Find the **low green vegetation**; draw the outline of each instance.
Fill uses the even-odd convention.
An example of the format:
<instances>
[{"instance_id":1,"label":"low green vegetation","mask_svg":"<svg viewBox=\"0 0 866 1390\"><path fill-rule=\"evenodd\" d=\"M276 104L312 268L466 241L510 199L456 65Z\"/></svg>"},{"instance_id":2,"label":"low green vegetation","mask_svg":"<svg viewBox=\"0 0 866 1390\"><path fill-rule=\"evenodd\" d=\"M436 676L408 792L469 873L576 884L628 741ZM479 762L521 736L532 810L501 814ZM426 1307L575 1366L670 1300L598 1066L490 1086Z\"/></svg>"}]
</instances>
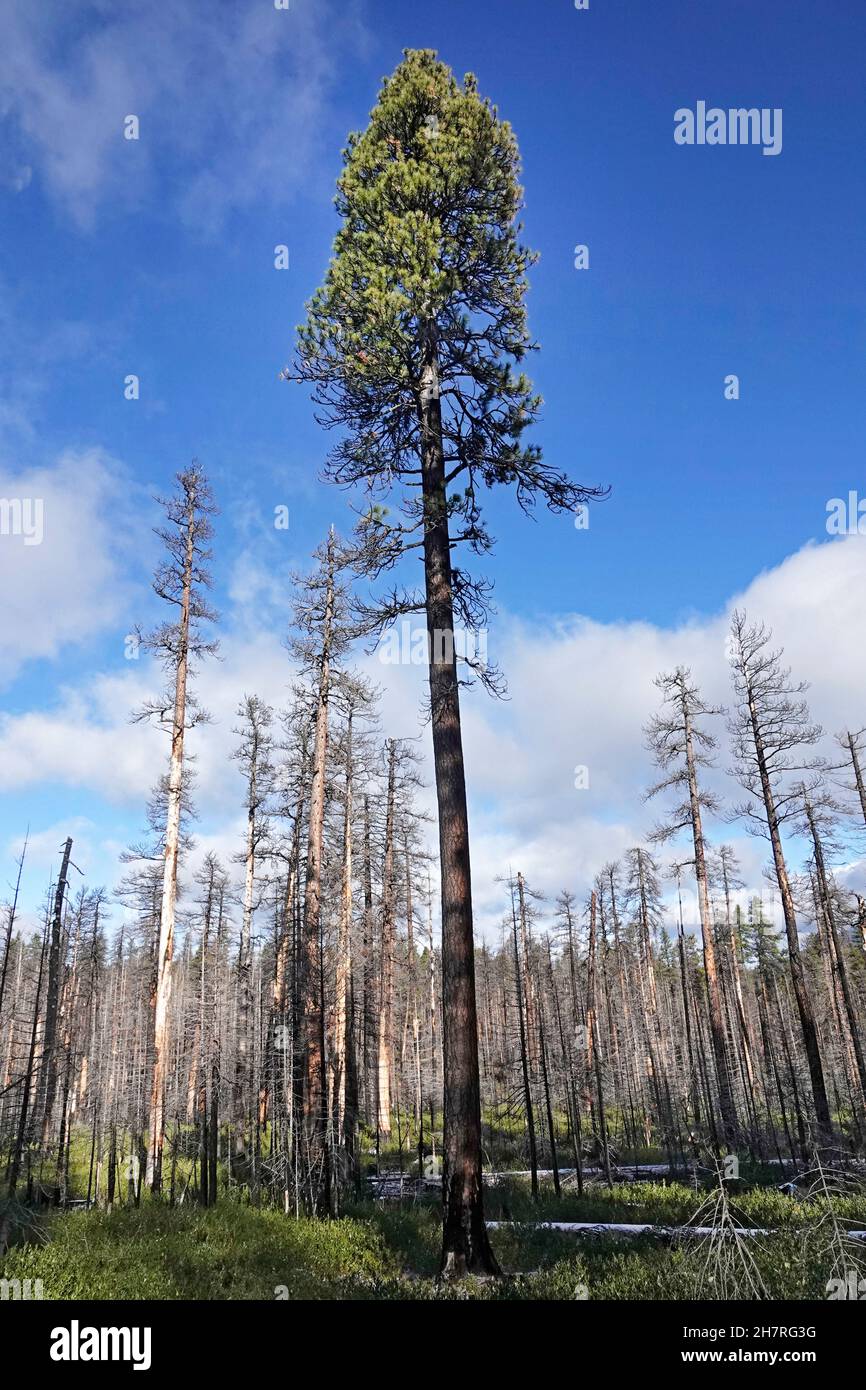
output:
<instances>
[{"instance_id":1,"label":"low green vegetation","mask_svg":"<svg viewBox=\"0 0 866 1390\"><path fill-rule=\"evenodd\" d=\"M680 1182L641 1182L616 1184L612 1189L593 1184L579 1197L575 1187L566 1187L557 1200L550 1179L541 1181L539 1199L533 1201L528 1182L521 1180L501 1181L489 1190L484 1200L488 1220L582 1222L650 1224L673 1227L693 1224L712 1225L707 1212L699 1222L695 1218L708 1201L708 1189ZM792 1198L774 1187L752 1186L734 1182L726 1184L731 1210L738 1226L772 1228L805 1227L816 1220L817 1198L806 1193ZM828 1204L843 1225L866 1226L866 1193L833 1192Z\"/></svg>"},{"instance_id":2,"label":"low green vegetation","mask_svg":"<svg viewBox=\"0 0 866 1390\"><path fill-rule=\"evenodd\" d=\"M492 1232L504 1279L442 1287L434 1281L442 1234L436 1200L395 1204L360 1202L329 1223L294 1217L229 1199L208 1210L144 1200L140 1207L54 1213L29 1227L24 1221L0 1271L5 1279L41 1279L46 1299L334 1300L460 1298L590 1300L724 1298L824 1299L828 1280L854 1268L862 1277L866 1250L845 1238L845 1230L866 1224L866 1195L860 1192L793 1198L765 1186L730 1194L730 1215L735 1225L774 1227L775 1235L749 1238L742 1249L732 1238L675 1240L646 1235L636 1239L613 1234L577 1236L534 1224L547 1221L647 1222L665 1227L686 1224L705 1211L708 1194L684 1184L641 1183L564 1193L558 1201L546 1182L535 1202L524 1180L512 1180L492 1188L488 1198L489 1219L515 1223Z\"/></svg>"},{"instance_id":3,"label":"low green vegetation","mask_svg":"<svg viewBox=\"0 0 866 1390\"><path fill-rule=\"evenodd\" d=\"M172 1209L160 1202L144 1202L140 1208L121 1208L111 1212L65 1212L52 1218L48 1239L39 1244L19 1244L7 1254L2 1275L9 1279L41 1278L46 1299L275 1299L278 1290L293 1299L350 1297L353 1280L361 1289L383 1278L396 1277L399 1268L374 1224L353 1220L330 1222L288 1218L278 1211L257 1209L232 1202L206 1210L191 1208Z\"/></svg>"}]
</instances>

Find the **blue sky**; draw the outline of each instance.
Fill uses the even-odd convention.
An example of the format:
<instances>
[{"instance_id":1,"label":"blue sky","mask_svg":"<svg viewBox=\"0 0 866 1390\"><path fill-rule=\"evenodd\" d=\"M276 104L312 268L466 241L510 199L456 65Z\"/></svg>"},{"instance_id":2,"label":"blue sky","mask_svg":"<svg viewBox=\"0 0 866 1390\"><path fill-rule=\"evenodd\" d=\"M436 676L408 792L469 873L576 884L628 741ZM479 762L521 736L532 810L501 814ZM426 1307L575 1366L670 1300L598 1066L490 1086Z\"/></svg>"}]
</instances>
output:
<instances>
[{"instance_id":1,"label":"blue sky","mask_svg":"<svg viewBox=\"0 0 866 1390\"><path fill-rule=\"evenodd\" d=\"M323 4L294 0L286 13L261 0L183 0L175 6L60 3L29 9L7 1L0 11L0 329L0 478L4 497L36 476L54 502L43 547L5 555L4 585L43 569L33 606L16 599L2 704L7 748L82 728L84 741L109 725L122 743L117 702L140 675L123 662L124 633L155 614L146 586L154 555L150 496L195 454L211 474L221 507L214 569L230 652L222 678L252 679L251 642L274 681L276 654L257 634L285 622L289 568L303 562L330 522L347 527L346 498L316 480L327 446L302 390L279 381L306 298L321 280L335 226L330 200L347 131L363 126L381 80L408 46L434 47L459 75L469 69L516 129L524 163L526 241L542 254L531 278L530 325L541 346L529 369L546 402L536 441L579 480L613 487L581 533L564 517L527 522L504 495L488 508L498 547L486 569L495 582L504 666L530 633L551 646L578 614L609 635L708 633L764 570L776 575L782 625L800 626L785 564L812 541L803 584L849 586L861 563L861 541L828 542L826 500L861 488L866 393L863 68L866 10L854 3L685 4L592 0L586 12L559 1ZM0 813L0 852L23 831L81 818L96 872L108 877L114 847L136 831L139 763L113 788L84 770L7 770ZM768 158L756 147L680 147L673 142L674 111L697 104L783 109L783 152ZM497 783L479 775L476 796L490 855L520 852L522 820L496 814ZM469 738L518 739L523 697L518 664L512 712L470 712ZM845 702L860 672L839 672L838 714L856 725L866 720ZM613 792L593 813L594 825L626 820ZM230 840L231 817L222 801L204 831ZM502 796L536 804L528 773ZM290 533L276 537L271 518L279 502L290 508ZM140 115L140 140L122 140L126 114ZM141 400L123 400L126 374L141 377ZM273 269L275 244L289 246L290 270ZM573 269L575 244L589 245L590 269ZM862 646L863 627L839 632L839 645ZM727 374L739 375L740 400L724 399ZM157 774L162 747L152 734L150 780ZM559 762L581 761L578 732Z\"/></svg>"}]
</instances>

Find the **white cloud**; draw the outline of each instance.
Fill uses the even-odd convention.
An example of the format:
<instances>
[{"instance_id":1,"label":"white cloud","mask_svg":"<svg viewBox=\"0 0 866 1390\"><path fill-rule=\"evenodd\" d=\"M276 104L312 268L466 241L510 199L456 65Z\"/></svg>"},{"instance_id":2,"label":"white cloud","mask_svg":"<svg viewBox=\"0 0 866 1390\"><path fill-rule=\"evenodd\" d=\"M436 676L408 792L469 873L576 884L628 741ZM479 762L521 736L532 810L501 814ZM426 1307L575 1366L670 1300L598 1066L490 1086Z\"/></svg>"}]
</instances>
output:
<instances>
[{"instance_id":1,"label":"white cloud","mask_svg":"<svg viewBox=\"0 0 866 1390\"><path fill-rule=\"evenodd\" d=\"M52 465L12 471L0 464L0 497L7 505L0 514L0 675L0 685L10 682L26 660L57 657L68 644L84 641L109 630L119 622L131 590L126 539L131 532L133 509L142 490L132 484L122 466L99 449L66 452Z\"/></svg>"},{"instance_id":2,"label":"white cloud","mask_svg":"<svg viewBox=\"0 0 866 1390\"><path fill-rule=\"evenodd\" d=\"M725 645L728 611L667 630L647 623L601 623L577 616L533 625L506 615L490 635L491 654L509 675L510 700L494 703L478 689L463 700L476 918L484 933L494 935L507 900L497 877L519 868L551 901L564 886L583 894L602 865L644 838L658 812L640 798L654 774L642 745L642 726L658 706L653 676L680 663L689 666L708 698L721 704L731 699ZM866 538L853 537L803 549L730 600L772 626L797 679L810 680L812 714L830 730L863 724L866 658L861 611L866 582ZM61 777L69 786L133 806L142 803L163 765L164 749L159 733L127 725L127 712L159 676L143 669L102 675L83 692L67 690L55 711L7 717L0 727L0 778L9 792ZM197 756L198 785L195 799L204 818L207 845L236 846L242 790L237 765L230 760L236 705L244 692L258 693L276 706L285 703L292 673L279 630L254 629L228 622L222 642L223 661L205 663L195 686L217 722L192 734L189 745ZM434 807L428 728L423 726L424 673L419 667L383 665L373 657L359 662L383 689L382 729L399 737L416 737L425 756L426 806ZM742 829L715 822L706 826L711 841L736 840L750 889L761 891L766 850L762 842L742 837ZM712 779L730 802L738 793L724 771L728 759L722 720L717 721L720 767ZM589 768L590 788L578 791L573 784L576 763ZM860 870L852 864L845 880L862 882ZM250 594L242 584L238 594L243 612Z\"/></svg>"},{"instance_id":3,"label":"white cloud","mask_svg":"<svg viewBox=\"0 0 866 1390\"><path fill-rule=\"evenodd\" d=\"M473 817L473 879L479 888L512 863L553 897L563 885L586 887L603 862L642 840L664 808L640 803L643 791L655 778L640 730L658 706L653 677L680 664L689 666L707 698L720 705L731 701L725 643L731 609L739 605L774 629L774 645L783 647L794 678L812 682L808 697L812 712L829 733L866 723L866 646L863 639L862 595L866 589L866 540L855 536L836 543L807 546L774 569L761 574L717 616L665 630L646 623L604 624L581 617L540 625L511 620L504 624L495 656L508 674L510 701L494 707L476 697L466 702L464 719L469 779L477 809ZM737 846L749 885L759 892L766 853L763 842L743 839ZM720 767L710 780L728 801L740 799L735 783L723 773L728 763L724 723L716 720ZM742 827L710 823L705 829L715 842L742 837ZM589 769L589 789L574 788L574 767L580 763Z\"/></svg>"},{"instance_id":4,"label":"white cloud","mask_svg":"<svg viewBox=\"0 0 866 1390\"><path fill-rule=\"evenodd\" d=\"M285 203L309 169L309 157L320 136L339 49L365 41L353 7L294 0L289 11L265 2L249 5L173 0L171 4L122 5L112 0L92 0L75 6L5 6L0 21L0 117L20 154L12 168L17 172L26 160L80 227L90 227L104 204L138 205L155 175L169 182L171 200L191 228L217 230L228 211L245 206L260 195ZM140 120L139 140L124 139L124 119L132 114Z\"/></svg>"},{"instance_id":5,"label":"white cloud","mask_svg":"<svg viewBox=\"0 0 866 1390\"><path fill-rule=\"evenodd\" d=\"M50 709L0 717L0 760L0 790L8 792L50 783L96 794L110 804L142 802L159 775L162 751L158 734L151 735L142 727L128 723L128 714L145 693L143 686L132 678L97 676L87 690L60 690L58 702ZM70 811L75 809L75 794L68 796Z\"/></svg>"},{"instance_id":6,"label":"white cloud","mask_svg":"<svg viewBox=\"0 0 866 1390\"><path fill-rule=\"evenodd\" d=\"M26 845L25 865L30 873L34 868L45 871L46 885L57 868L58 856L68 836L72 836L75 848L74 860L79 861L75 866L83 871L92 853L94 824L88 817L73 816L66 821L15 837L4 849L8 857L19 858Z\"/></svg>"}]
</instances>

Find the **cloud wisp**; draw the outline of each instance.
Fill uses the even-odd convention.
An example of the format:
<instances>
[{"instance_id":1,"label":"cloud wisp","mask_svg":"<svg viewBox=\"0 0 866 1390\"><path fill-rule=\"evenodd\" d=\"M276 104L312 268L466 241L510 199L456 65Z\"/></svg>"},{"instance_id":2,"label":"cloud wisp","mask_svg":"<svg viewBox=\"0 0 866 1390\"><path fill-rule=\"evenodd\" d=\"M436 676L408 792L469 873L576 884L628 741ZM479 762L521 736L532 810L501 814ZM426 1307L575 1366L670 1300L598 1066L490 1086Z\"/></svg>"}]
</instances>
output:
<instances>
[{"instance_id":1,"label":"cloud wisp","mask_svg":"<svg viewBox=\"0 0 866 1390\"><path fill-rule=\"evenodd\" d=\"M191 230L215 234L230 213L262 198L281 205L291 199L310 172L311 160L328 119L341 52L364 45L365 34L354 8L295 0L289 9L182 0L166 5L119 6L106 0L69 7L6 6L0 22L0 122L7 154L0 176L6 188L21 192L40 182L80 229L90 229L108 206L134 209L152 198L155 187ZM131 115L138 120L137 132L124 124Z\"/></svg>"}]
</instances>

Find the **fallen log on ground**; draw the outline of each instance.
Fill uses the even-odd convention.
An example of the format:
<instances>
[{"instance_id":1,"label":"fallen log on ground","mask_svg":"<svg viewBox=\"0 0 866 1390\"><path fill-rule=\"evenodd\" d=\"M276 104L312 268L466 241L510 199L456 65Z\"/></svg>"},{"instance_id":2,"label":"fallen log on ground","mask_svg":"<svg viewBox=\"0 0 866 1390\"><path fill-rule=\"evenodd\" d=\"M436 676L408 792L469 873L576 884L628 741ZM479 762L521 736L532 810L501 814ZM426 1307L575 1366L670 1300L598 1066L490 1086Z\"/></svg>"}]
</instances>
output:
<instances>
[{"instance_id":1,"label":"fallen log on ground","mask_svg":"<svg viewBox=\"0 0 866 1390\"><path fill-rule=\"evenodd\" d=\"M795 1227L781 1228L716 1227L696 1226L669 1226L647 1223L550 1222L487 1221L487 1226L489 1230L506 1229L516 1227L552 1230L573 1234L621 1234L629 1236L652 1235L665 1239L689 1237L710 1237L716 1235L732 1235L745 1237L774 1235L799 1229ZM866 1230L850 1230L845 1233L849 1239L866 1240Z\"/></svg>"}]
</instances>

